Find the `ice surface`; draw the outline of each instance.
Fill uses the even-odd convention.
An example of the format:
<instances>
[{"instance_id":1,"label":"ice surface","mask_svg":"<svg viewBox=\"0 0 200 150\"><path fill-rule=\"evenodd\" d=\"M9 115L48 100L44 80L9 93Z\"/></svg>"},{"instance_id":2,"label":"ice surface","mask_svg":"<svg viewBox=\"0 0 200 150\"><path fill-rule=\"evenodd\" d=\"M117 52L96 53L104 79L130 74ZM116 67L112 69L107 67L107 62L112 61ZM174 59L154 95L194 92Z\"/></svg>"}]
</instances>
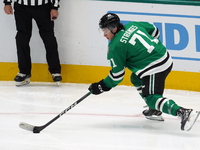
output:
<instances>
[{"instance_id":1,"label":"ice surface","mask_svg":"<svg viewBox=\"0 0 200 150\"><path fill-rule=\"evenodd\" d=\"M91 95L85 99L80 103L65 114L38 134L19 128L19 122L25 122L34 125L40 126L45 124L69 106L88 92L88 84L67 84L61 83L59 87L54 83L41 83L31 82L29 86L16 87L14 82L0 82L0 150L189 150L200 150L200 118L189 132L180 130L180 120L176 117L164 114L165 122L160 122L147 120L142 114L145 104L133 86L119 86L108 92L98 95ZM200 92L196 92L175 90L165 90L164 96L173 99L178 104L184 107L200 110Z\"/></svg>"}]
</instances>

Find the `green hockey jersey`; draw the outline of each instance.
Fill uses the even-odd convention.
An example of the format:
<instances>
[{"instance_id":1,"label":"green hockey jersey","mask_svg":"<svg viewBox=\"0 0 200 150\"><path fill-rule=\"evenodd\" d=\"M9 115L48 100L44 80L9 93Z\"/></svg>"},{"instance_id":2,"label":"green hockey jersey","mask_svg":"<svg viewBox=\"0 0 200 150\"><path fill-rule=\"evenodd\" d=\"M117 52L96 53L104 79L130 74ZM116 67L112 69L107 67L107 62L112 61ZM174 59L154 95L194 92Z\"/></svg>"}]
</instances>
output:
<instances>
[{"instance_id":1,"label":"green hockey jersey","mask_svg":"<svg viewBox=\"0 0 200 150\"><path fill-rule=\"evenodd\" d=\"M170 56L165 47L158 38L159 36L159 32L157 28L152 24L145 22L130 22L124 26L125 29L118 32L113 38L110 42L108 46L108 51L107 58L110 62L112 68L108 76L104 80L105 85L110 88L114 87L120 83L123 79L125 74L125 69L126 67L130 70L140 78L160 72L165 70L172 65L172 60Z\"/></svg>"}]
</instances>

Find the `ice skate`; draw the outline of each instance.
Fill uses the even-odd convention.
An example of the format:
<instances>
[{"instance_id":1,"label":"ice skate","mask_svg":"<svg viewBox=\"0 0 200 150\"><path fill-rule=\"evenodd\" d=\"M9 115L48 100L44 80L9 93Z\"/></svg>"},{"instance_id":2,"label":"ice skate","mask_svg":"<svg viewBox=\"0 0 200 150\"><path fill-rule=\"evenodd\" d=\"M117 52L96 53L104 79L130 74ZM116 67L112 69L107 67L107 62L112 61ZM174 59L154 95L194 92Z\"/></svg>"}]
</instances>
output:
<instances>
[{"instance_id":1,"label":"ice skate","mask_svg":"<svg viewBox=\"0 0 200 150\"><path fill-rule=\"evenodd\" d=\"M58 87L60 83L60 82L62 79L61 74L59 73L53 73L52 76L54 83L55 81Z\"/></svg>"},{"instance_id":2,"label":"ice skate","mask_svg":"<svg viewBox=\"0 0 200 150\"><path fill-rule=\"evenodd\" d=\"M177 116L181 118L181 130L184 130L189 131L192 127L196 121L200 113L200 111L195 111L191 109L187 109L180 107L177 111Z\"/></svg>"},{"instance_id":3,"label":"ice skate","mask_svg":"<svg viewBox=\"0 0 200 150\"><path fill-rule=\"evenodd\" d=\"M30 79L31 75L30 74L26 75L28 74L19 73L18 74L14 79L15 83L16 81L16 86L21 86L26 85L30 83Z\"/></svg>"},{"instance_id":4,"label":"ice skate","mask_svg":"<svg viewBox=\"0 0 200 150\"><path fill-rule=\"evenodd\" d=\"M162 116L162 112L157 110L154 110L150 108L148 109L147 109L142 112L145 117L150 120L163 121L164 121L164 118Z\"/></svg>"}]
</instances>

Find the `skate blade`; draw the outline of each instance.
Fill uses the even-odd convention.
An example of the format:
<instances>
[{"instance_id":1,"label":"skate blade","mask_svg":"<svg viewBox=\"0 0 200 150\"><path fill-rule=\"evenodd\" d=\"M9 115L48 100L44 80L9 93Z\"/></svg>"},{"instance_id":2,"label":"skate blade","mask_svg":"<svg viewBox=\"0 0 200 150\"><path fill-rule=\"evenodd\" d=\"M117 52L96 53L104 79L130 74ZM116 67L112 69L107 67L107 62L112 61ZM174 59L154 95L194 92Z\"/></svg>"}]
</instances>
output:
<instances>
[{"instance_id":1,"label":"skate blade","mask_svg":"<svg viewBox=\"0 0 200 150\"><path fill-rule=\"evenodd\" d=\"M184 130L188 131L191 130L191 129L195 123L200 114L200 111L192 111L190 115L189 121L187 121L184 127Z\"/></svg>"},{"instance_id":2,"label":"skate blade","mask_svg":"<svg viewBox=\"0 0 200 150\"><path fill-rule=\"evenodd\" d=\"M60 84L60 82L56 82L56 85L59 86Z\"/></svg>"},{"instance_id":3,"label":"skate blade","mask_svg":"<svg viewBox=\"0 0 200 150\"><path fill-rule=\"evenodd\" d=\"M24 81L20 82L16 82L16 85L17 87L29 84L30 82L30 78L26 79Z\"/></svg>"},{"instance_id":4,"label":"skate blade","mask_svg":"<svg viewBox=\"0 0 200 150\"><path fill-rule=\"evenodd\" d=\"M153 116L145 116L147 119L157 121L164 121L164 119L161 115L159 116L151 115Z\"/></svg>"}]
</instances>

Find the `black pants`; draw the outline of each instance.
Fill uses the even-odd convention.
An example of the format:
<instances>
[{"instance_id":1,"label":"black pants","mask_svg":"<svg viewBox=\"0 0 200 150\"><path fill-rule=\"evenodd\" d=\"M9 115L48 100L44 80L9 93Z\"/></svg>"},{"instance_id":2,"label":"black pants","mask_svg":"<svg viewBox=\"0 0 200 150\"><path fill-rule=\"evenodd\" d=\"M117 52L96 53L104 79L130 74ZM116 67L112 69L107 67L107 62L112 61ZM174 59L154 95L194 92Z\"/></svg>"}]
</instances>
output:
<instances>
[{"instance_id":1,"label":"black pants","mask_svg":"<svg viewBox=\"0 0 200 150\"><path fill-rule=\"evenodd\" d=\"M20 5L17 3L14 4L16 27L17 28L16 43L17 47L18 65L20 73L31 74L31 65L30 48L29 44L32 33L32 20L34 19L39 29L39 33L43 41L46 51L46 57L49 68L50 73L60 73L61 69L58 52L58 47L56 39L54 35L54 22L50 20L50 10L51 12L50 4L46 4L41 6L26 6Z\"/></svg>"},{"instance_id":2,"label":"black pants","mask_svg":"<svg viewBox=\"0 0 200 150\"><path fill-rule=\"evenodd\" d=\"M165 84L165 82L166 78L171 71L173 64L169 67L169 68L162 72L150 75L151 76L147 76L142 79L143 83L141 84L143 85L142 92L142 96L145 97L148 95L159 94L159 95L163 95Z\"/></svg>"},{"instance_id":3,"label":"black pants","mask_svg":"<svg viewBox=\"0 0 200 150\"><path fill-rule=\"evenodd\" d=\"M147 76L146 76L141 79L134 73L132 73L131 77L131 81L133 84L135 86L142 97L146 97L148 95L152 95L156 94L163 95L165 84L165 82L166 78L171 71L173 64L170 67L162 72L154 74Z\"/></svg>"}]
</instances>

